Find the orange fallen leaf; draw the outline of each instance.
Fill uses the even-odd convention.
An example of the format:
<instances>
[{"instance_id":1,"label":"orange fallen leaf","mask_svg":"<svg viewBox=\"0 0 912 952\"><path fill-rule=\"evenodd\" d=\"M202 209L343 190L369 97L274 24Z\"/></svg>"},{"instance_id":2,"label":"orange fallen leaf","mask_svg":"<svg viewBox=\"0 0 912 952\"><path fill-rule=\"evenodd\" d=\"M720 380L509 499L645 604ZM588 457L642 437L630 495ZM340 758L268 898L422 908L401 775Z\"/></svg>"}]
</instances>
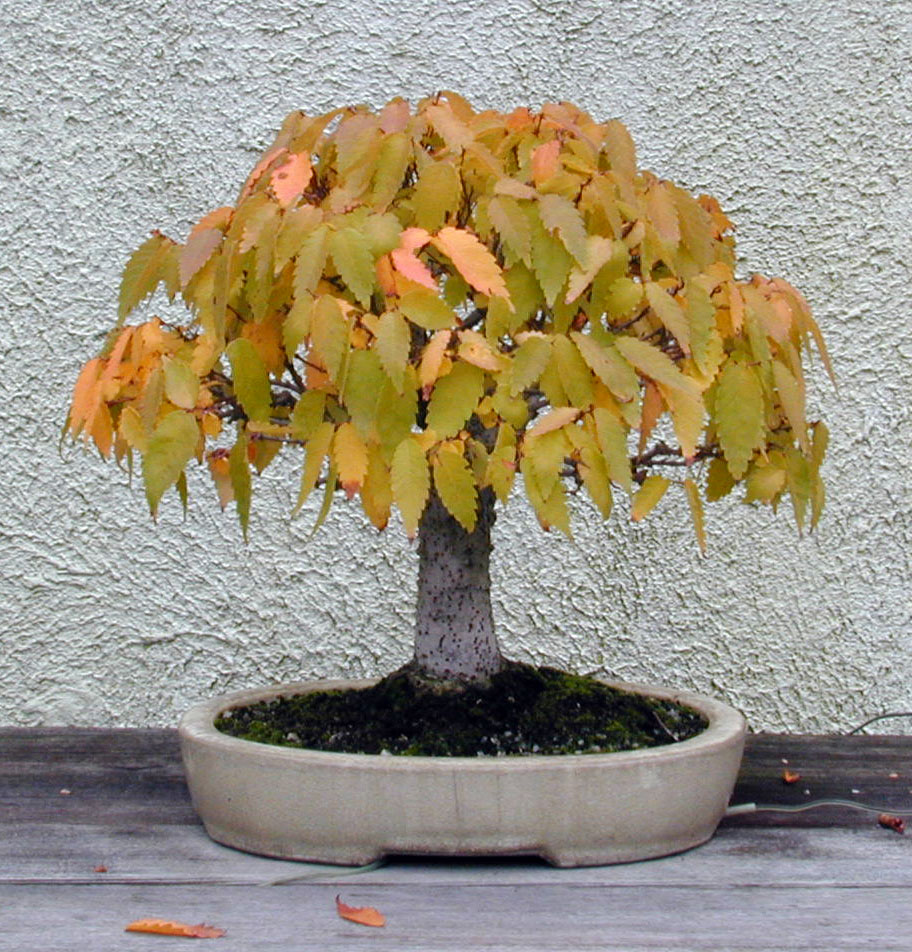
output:
<instances>
[{"instance_id":1,"label":"orange fallen leaf","mask_svg":"<svg viewBox=\"0 0 912 952\"><path fill-rule=\"evenodd\" d=\"M99 865L94 868L93 872L98 873L108 873L108 868L104 865Z\"/></svg>"},{"instance_id":2,"label":"orange fallen leaf","mask_svg":"<svg viewBox=\"0 0 912 952\"><path fill-rule=\"evenodd\" d=\"M802 778L799 772L784 769L782 773L782 781L787 784L793 784Z\"/></svg>"},{"instance_id":3,"label":"orange fallen leaf","mask_svg":"<svg viewBox=\"0 0 912 952\"><path fill-rule=\"evenodd\" d=\"M194 938L217 938L226 935L225 930L203 924L192 925L155 918L147 918L134 921L127 926L125 932L138 932Z\"/></svg>"},{"instance_id":4,"label":"orange fallen leaf","mask_svg":"<svg viewBox=\"0 0 912 952\"><path fill-rule=\"evenodd\" d=\"M883 813L878 816L878 821L879 825L885 828L894 830L897 834L904 834L905 830L905 824L902 818L892 815Z\"/></svg>"},{"instance_id":5,"label":"orange fallen leaf","mask_svg":"<svg viewBox=\"0 0 912 952\"><path fill-rule=\"evenodd\" d=\"M386 923L385 917L376 909L372 907L351 907L342 902L337 894L336 899L336 903L338 915L343 918L364 925L374 927L383 927Z\"/></svg>"}]
</instances>

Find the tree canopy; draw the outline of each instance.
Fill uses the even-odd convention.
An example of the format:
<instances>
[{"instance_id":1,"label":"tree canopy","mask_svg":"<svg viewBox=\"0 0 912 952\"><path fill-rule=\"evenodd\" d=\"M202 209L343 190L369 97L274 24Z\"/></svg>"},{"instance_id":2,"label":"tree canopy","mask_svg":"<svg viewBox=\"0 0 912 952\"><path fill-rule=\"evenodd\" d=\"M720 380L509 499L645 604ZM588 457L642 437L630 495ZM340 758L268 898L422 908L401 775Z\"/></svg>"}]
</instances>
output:
<instances>
[{"instance_id":1,"label":"tree canopy","mask_svg":"<svg viewBox=\"0 0 912 952\"><path fill-rule=\"evenodd\" d=\"M703 546L703 501L720 499L741 482L745 500L776 505L788 493L799 526L817 521L825 498L819 472L828 437L824 424L806 420L803 357L811 338L829 371L825 345L802 294L781 278L736 278L733 227L717 203L638 168L632 137L618 120L599 122L569 103L546 104L540 111L478 112L456 94L440 93L415 106L396 98L378 111L356 105L313 117L293 112L246 180L235 204L204 215L183 244L156 231L131 256L123 273L117 322L102 353L85 364L76 384L67 429L123 462L139 453L147 499L154 515L165 492L174 486L187 504L186 466L205 462L223 509L233 500L246 534L255 472L262 472L286 445L303 448L297 509L321 486L324 518L338 488L359 500L372 524L383 529L395 504L412 536L432 491L467 532L475 527L480 491L489 488L506 503L518 475L542 526L570 533L568 494L583 489L607 518L616 492L631 493L634 520L650 512L670 487L680 488ZM187 306L186 324L151 319L128 327L129 314L158 288Z\"/></svg>"}]
</instances>

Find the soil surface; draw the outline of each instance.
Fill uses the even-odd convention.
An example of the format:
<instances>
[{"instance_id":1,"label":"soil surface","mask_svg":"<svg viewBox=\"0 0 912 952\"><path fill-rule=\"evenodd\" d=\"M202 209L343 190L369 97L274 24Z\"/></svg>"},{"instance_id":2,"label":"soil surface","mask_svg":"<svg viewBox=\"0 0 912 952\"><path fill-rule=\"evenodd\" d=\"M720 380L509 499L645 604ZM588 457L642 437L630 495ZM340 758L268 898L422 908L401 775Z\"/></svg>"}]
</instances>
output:
<instances>
[{"instance_id":1,"label":"soil surface","mask_svg":"<svg viewBox=\"0 0 912 952\"><path fill-rule=\"evenodd\" d=\"M349 753L450 756L598 753L640 749L668 744L694 737L708 726L702 715L682 705L618 691L593 678L565 673L551 668L513 663L492 678L490 688L467 687L457 693L418 689L407 675L399 671L366 689L321 691L278 699L228 711L214 723L219 731L249 740L276 745Z\"/></svg>"}]
</instances>

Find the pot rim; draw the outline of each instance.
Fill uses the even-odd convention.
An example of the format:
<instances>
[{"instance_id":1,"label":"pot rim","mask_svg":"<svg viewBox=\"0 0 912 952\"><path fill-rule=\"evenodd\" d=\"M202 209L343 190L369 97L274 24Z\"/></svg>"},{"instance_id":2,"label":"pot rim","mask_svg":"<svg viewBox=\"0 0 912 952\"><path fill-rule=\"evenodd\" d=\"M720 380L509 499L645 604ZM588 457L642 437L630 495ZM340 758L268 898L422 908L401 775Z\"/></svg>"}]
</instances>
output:
<instances>
[{"instance_id":1,"label":"pot rim","mask_svg":"<svg viewBox=\"0 0 912 952\"><path fill-rule=\"evenodd\" d=\"M179 734L182 741L202 743L220 749L227 755L243 753L245 757L272 764L306 759L311 762L372 768L416 770L455 769L477 771L547 769L597 769L609 762L618 766L660 758L690 757L700 752L708 752L730 743L733 737L746 735L746 720L740 712L726 703L694 692L640 683L598 679L609 686L690 706L708 719L709 725L704 731L686 740L639 750L603 753L482 756L444 756L353 753L271 745L238 738L218 731L214 725L215 718L227 710L274 698L324 690L366 688L378 682L379 678L363 679L324 679L281 683L266 687L241 690L200 702L189 709L179 721Z\"/></svg>"}]
</instances>

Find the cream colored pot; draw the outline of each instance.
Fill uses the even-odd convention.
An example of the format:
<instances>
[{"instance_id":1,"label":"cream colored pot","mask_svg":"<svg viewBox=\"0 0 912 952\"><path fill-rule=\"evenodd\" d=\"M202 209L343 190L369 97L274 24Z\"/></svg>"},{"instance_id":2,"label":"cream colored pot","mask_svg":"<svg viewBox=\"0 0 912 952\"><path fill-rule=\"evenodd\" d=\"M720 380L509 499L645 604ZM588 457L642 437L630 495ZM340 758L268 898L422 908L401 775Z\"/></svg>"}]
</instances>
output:
<instances>
[{"instance_id":1,"label":"cream colored pot","mask_svg":"<svg viewBox=\"0 0 912 952\"><path fill-rule=\"evenodd\" d=\"M182 752L193 803L213 840L247 851L279 858L363 866L387 854L463 855L538 855L556 866L586 866L639 860L682 851L710 839L726 808L741 761L746 727L743 715L721 702L686 692L612 682L616 687L682 703L702 712L710 726L691 740L640 751L605 754L456 758L351 754L279 747L242 740L217 732L212 723L223 711L274 698L318 690L366 687L376 682L335 680L286 684L228 695L194 706L180 723Z\"/></svg>"}]
</instances>

